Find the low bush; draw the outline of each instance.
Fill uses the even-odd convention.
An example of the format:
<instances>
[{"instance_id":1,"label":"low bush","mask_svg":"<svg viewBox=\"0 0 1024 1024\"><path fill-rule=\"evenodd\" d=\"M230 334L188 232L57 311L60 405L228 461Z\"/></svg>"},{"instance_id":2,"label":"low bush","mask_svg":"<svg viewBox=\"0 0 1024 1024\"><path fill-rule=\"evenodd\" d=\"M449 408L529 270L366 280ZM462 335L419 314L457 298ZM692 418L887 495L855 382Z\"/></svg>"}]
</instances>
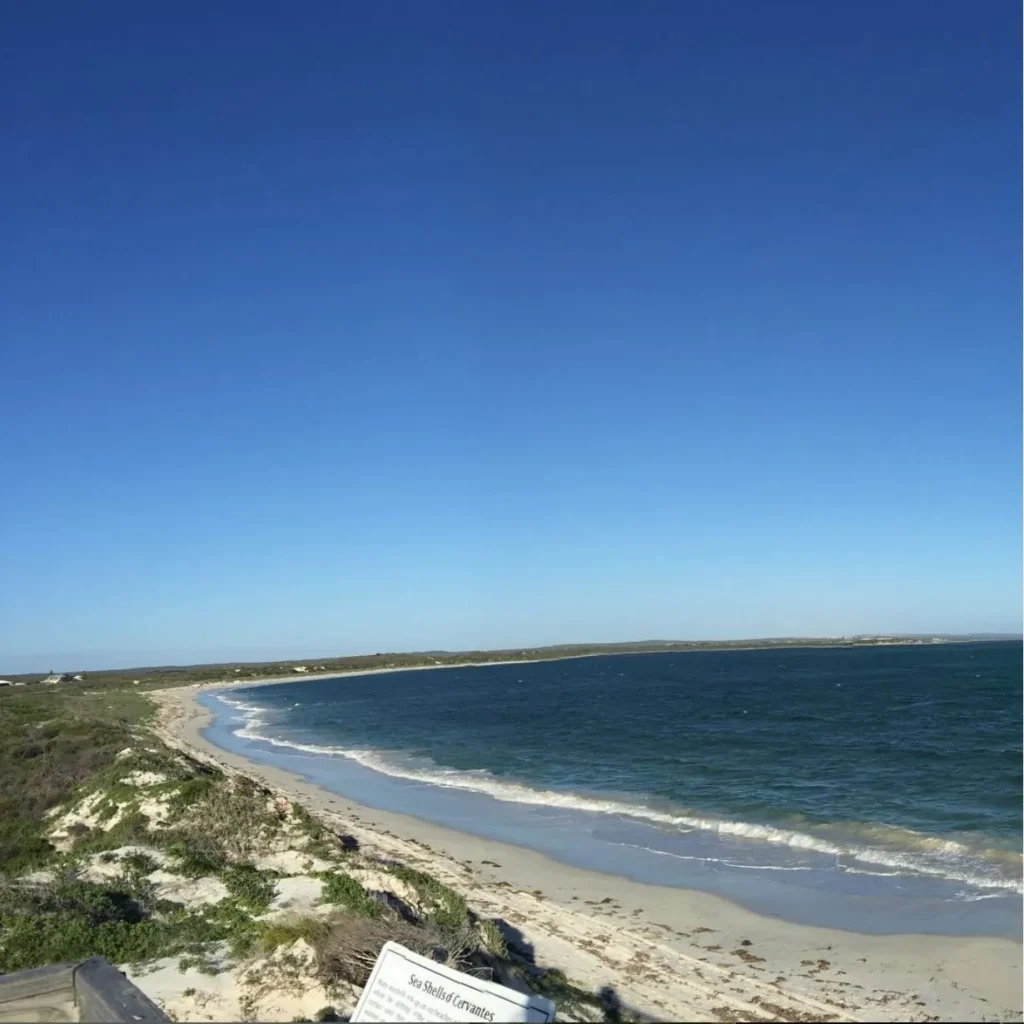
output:
<instances>
[{"instance_id":1,"label":"low bush","mask_svg":"<svg viewBox=\"0 0 1024 1024\"><path fill-rule=\"evenodd\" d=\"M175 859L174 869L186 877L193 878L219 874L226 867L226 861L222 853L216 849L210 850L195 849L188 841L179 840L170 843L167 848L167 852Z\"/></svg>"},{"instance_id":2,"label":"low bush","mask_svg":"<svg viewBox=\"0 0 1024 1024\"><path fill-rule=\"evenodd\" d=\"M96 828L81 835L74 841L73 848L75 852L85 854L113 850L126 845L152 845L152 838L149 827L149 817L136 809L127 813L108 829Z\"/></svg>"},{"instance_id":3,"label":"low bush","mask_svg":"<svg viewBox=\"0 0 1024 1024\"><path fill-rule=\"evenodd\" d=\"M169 816L172 820L177 818L195 804L203 802L210 793L217 783L217 777L210 772L184 780L175 786L169 799Z\"/></svg>"},{"instance_id":4,"label":"low bush","mask_svg":"<svg viewBox=\"0 0 1024 1024\"><path fill-rule=\"evenodd\" d=\"M274 875L260 871L251 865L245 864L227 868L222 872L221 877L231 894L242 906L256 914L261 914L268 910L275 893L276 879Z\"/></svg>"},{"instance_id":5,"label":"low bush","mask_svg":"<svg viewBox=\"0 0 1024 1024\"><path fill-rule=\"evenodd\" d=\"M46 838L45 812L71 798L81 786L114 763L118 752L134 743L134 727L154 711L152 705L133 694L115 693L98 699L77 693L73 699L67 693L50 687L0 694L0 836L0 872L10 877L47 862L55 850Z\"/></svg>"},{"instance_id":6,"label":"low bush","mask_svg":"<svg viewBox=\"0 0 1024 1024\"><path fill-rule=\"evenodd\" d=\"M381 911L383 905L369 895L360 883L350 876L341 872L325 872L319 876L324 880L322 900L327 903L342 906L354 914L366 917L377 917Z\"/></svg>"},{"instance_id":7,"label":"low bush","mask_svg":"<svg viewBox=\"0 0 1024 1024\"><path fill-rule=\"evenodd\" d=\"M143 852L134 852L122 858L122 862L126 872L137 875L147 875L157 870L159 865L153 857Z\"/></svg>"},{"instance_id":8,"label":"low bush","mask_svg":"<svg viewBox=\"0 0 1024 1024\"><path fill-rule=\"evenodd\" d=\"M424 904L429 918L444 929L455 931L466 928L469 921L468 909L464 898L449 887L424 872L399 864L394 864L387 867L390 873L413 887Z\"/></svg>"},{"instance_id":9,"label":"low bush","mask_svg":"<svg viewBox=\"0 0 1024 1024\"><path fill-rule=\"evenodd\" d=\"M244 863L250 861L264 851L281 829L281 821L267 809L268 794L246 779L236 779L208 785L204 783L195 792L192 802L176 823L174 829L177 837L199 855L222 862Z\"/></svg>"},{"instance_id":10,"label":"low bush","mask_svg":"<svg viewBox=\"0 0 1024 1024\"><path fill-rule=\"evenodd\" d=\"M507 958L509 954L507 944L502 933L495 922L491 920L481 920L479 924L480 934L485 947L490 954L501 959Z\"/></svg>"},{"instance_id":11,"label":"low bush","mask_svg":"<svg viewBox=\"0 0 1024 1024\"><path fill-rule=\"evenodd\" d=\"M17 888L8 886L0 894L0 970L6 972L102 954L112 963L139 962L230 937L223 922L205 920L202 916L181 911L159 918L150 915L125 883L99 884L66 880L49 887Z\"/></svg>"},{"instance_id":12,"label":"low bush","mask_svg":"<svg viewBox=\"0 0 1024 1024\"><path fill-rule=\"evenodd\" d=\"M383 946L388 941L395 941L415 952L457 969L469 967L476 945L468 932L458 936L445 932L432 922L418 926L390 913L376 917L366 917L340 912L328 921L326 929L313 940L321 975L327 983L346 981L356 985L364 985Z\"/></svg>"},{"instance_id":13,"label":"low bush","mask_svg":"<svg viewBox=\"0 0 1024 1024\"><path fill-rule=\"evenodd\" d=\"M270 953L282 946L288 946L301 939L315 947L323 939L331 928L323 918L294 915L264 925L258 941L259 949L265 953Z\"/></svg>"},{"instance_id":14,"label":"low bush","mask_svg":"<svg viewBox=\"0 0 1024 1024\"><path fill-rule=\"evenodd\" d=\"M345 852L335 835L318 819L309 814L301 805L291 804L292 819L299 828L307 837L306 850L311 854L326 860L336 860L340 853Z\"/></svg>"}]
</instances>

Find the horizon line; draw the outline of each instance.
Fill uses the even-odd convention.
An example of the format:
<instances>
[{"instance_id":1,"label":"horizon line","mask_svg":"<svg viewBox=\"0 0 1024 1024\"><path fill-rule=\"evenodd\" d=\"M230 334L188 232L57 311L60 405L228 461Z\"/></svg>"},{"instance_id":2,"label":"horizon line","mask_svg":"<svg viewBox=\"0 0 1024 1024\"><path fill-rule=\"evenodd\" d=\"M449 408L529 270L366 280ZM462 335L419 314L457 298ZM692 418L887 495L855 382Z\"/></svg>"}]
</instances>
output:
<instances>
[{"instance_id":1,"label":"horizon line","mask_svg":"<svg viewBox=\"0 0 1024 1024\"><path fill-rule=\"evenodd\" d=\"M965 633L932 633L873 632L851 634L767 636L709 640L662 640L658 639L584 642L487 648L409 650L245 660L231 659L220 661L184 663L160 663L112 666L96 669L81 669L75 674L94 674L193 670L250 667L295 667L296 662L347 662L391 658L455 658L473 656L507 655L526 660L526 655L541 655L553 652L579 652L626 648L615 653L631 653L629 649L682 647L711 649L734 648L738 645L790 645L813 646L817 644L839 645L852 642L867 646L882 645L886 642L997 642L1024 641L1024 633L983 632ZM4 674L13 678L43 675L72 675L71 671L55 672L52 668L44 672L40 670Z\"/></svg>"}]
</instances>

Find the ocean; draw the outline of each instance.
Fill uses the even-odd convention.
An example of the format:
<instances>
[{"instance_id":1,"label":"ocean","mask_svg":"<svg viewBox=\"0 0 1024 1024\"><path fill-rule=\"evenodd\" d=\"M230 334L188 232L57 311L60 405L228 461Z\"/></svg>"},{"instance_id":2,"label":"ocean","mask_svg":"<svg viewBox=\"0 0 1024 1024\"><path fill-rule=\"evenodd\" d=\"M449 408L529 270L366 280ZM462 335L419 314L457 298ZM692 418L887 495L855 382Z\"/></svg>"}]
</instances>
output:
<instances>
[{"instance_id":1,"label":"ocean","mask_svg":"<svg viewBox=\"0 0 1024 1024\"><path fill-rule=\"evenodd\" d=\"M307 680L207 694L203 699L216 714L206 737L256 760L271 761L359 802L535 849L571 864L651 883L709 890L767 915L872 933L1021 934L1022 645L999 642L909 646L700 652L627 655Z\"/></svg>"}]
</instances>

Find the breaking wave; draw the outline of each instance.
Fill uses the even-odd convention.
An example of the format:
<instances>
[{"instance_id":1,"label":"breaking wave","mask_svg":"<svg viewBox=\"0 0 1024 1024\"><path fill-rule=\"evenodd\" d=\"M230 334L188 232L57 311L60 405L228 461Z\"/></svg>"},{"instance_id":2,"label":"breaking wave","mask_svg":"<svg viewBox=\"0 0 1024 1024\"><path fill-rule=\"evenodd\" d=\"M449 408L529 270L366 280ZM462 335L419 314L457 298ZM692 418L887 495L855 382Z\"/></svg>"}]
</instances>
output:
<instances>
[{"instance_id":1,"label":"breaking wave","mask_svg":"<svg viewBox=\"0 0 1024 1024\"><path fill-rule=\"evenodd\" d=\"M219 702L244 713L243 725L233 730L237 737L314 755L344 758L386 775L435 786L482 794L503 802L549 807L631 818L681 832L702 831L733 839L762 842L834 858L835 868L852 873L929 876L985 890L1001 890L1005 893L1024 893L1024 885L1020 876L1022 856L1014 851L976 846L893 826L847 822L809 827L827 835L757 823L713 817L687 810L674 812L640 804L588 796L577 793L540 789L497 778L485 770L464 771L436 766L413 766L377 750L344 748L281 739L265 732L267 724L262 716L270 709L217 695ZM747 867L722 858L723 863L731 867ZM681 856L663 851L649 851L670 856Z\"/></svg>"}]
</instances>

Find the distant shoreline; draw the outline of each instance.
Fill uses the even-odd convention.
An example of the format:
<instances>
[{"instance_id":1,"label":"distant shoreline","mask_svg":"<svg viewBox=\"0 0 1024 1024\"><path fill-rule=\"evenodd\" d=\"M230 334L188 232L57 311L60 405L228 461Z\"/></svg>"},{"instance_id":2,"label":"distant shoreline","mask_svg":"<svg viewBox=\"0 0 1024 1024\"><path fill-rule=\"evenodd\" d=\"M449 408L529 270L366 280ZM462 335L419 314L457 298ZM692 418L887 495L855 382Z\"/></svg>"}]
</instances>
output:
<instances>
[{"instance_id":1,"label":"distant shoreline","mask_svg":"<svg viewBox=\"0 0 1024 1024\"><path fill-rule=\"evenodd\" d=\"M181 665L159 665L65 671L64 676L82 675L93 681L132 681L131 676L140 676L139 683L163 682L178 685L211 681L219 674L249 671L254 682L278 681L282 678L371 671L442 667L478 667L482 665L567 660L585 657L637 654L819 649L847 649L867 647L937 646L970 643L1023 643L1024 637L998 634L986 635L898 635L881 634L877 636L768 638L743 640L671 641L647 641L552 645L536 647L457 651L399 652L259 661L228 661ZM0 677L14 681L34 682L45 678L42 672L12 673L0 671ZM313 670L302 673L292 671L297 663Z\"/></svg>"},{"instance_id":2,"label":"distant shoreline","mask_svg":"<svg viewBox=\"0 0 1024 1024\"><path fill-rule=\"evenodd\" d=\"M927 646L980 642L1013 642L1012 638L1005 640L988 640L956 639L930 641L909 639L893 641L884 640L853 643L829 643L818 641L752 646L697 647L693 646L627 650L600 651L596 650L545 657L511 657L506 659L465 662L435 661L396 666L330 670L318 670L244 679L225 676L223 680L211 680L185 685L195 687L196 692L272 685L314 679L326 679L442 669L463 669L579 660L585 658L677 653L697 653L703 651L734 652L747 652L767 650L823 650L884 647Z\"/></svg>"},{"instance_id":3,"label":"distant shoreline","mask_svg":"<svg viewBox=\"0 0 1024 1024\"><path fill-rule=\"evenodd\" d=\"M539 665L549 662L573 662L585 657L616 657L631 654L688 654L703 650L734 651L775 650L832 650L857 647L940 647L948 643L1011 643L1013 638L1006 640L924 640L874 641L848 644L812 642L745 647L688 647L640 650L589 651L579 654L563 654L552 657L511 657L499 662L471 662L407 665L377 669L348 669L320 672L294 672L290 675L260 677L256 679L232 679L229 675L221 682L213 681L190 684L196 687L196 693L210 690L239 689L250 686L271 686L282 683L297 683L305 679L340 679L346 676L380 676L395 672L423 672L435 669L483 669L501 665Z\"/></svg>"},{"instance_id":4,"label":"distant shoreline","mask_svg":"<svg viewBox=\"0 0 1024 1024\"><path fill-rule=\"evenodd\" d=\"M360 677L404 672L487 667L503 665L540 663L546 661L591 657L596 655L578 655L559 659L531 659L453 664L420 664L407 666L299 673L278 676L249 679L240 679L227 677L223 680L214 680L188 684L184 687L194 693L261 687L316 679L325 680L349 677Z\"/></svg>"}]
</instances>

